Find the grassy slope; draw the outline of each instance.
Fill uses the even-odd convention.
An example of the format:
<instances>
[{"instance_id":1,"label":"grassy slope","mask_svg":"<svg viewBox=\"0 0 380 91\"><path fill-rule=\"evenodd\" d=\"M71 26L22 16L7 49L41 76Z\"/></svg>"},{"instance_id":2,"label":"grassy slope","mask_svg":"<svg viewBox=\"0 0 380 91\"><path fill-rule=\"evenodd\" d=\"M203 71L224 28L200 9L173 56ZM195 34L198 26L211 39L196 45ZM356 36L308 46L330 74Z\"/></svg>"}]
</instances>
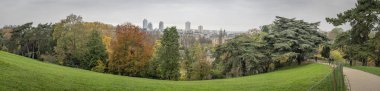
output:
<instances>
[{"instance_id":1,"label":"grassy slope","mask_svg":"<svg viewBox=\"0 0 380 91\"><path fill-rule=\"evenodd\" d=\"M352 68L360 70L374 74L380 76L380 67L375 67L361 66L352 66L354 67L350 67Z\"/></svg>"},{"instance_id":2,"label":"grassy slope","mask_svg":"<svg viewBox=\"0 0 380 91\"><path fill-rule=\"evenodd\" d=\"M141 90L148 91L152 90L169 91L173 90L188 91L199 91L203 90L212 91L245 91L250 90L271 91L276 90L287 91L285 90L294 91L303 91L315 84L331 71L329 70L328 66L320 64L313 64L305 65L279 70L274 72L250 76L236 78L200 81L179 81L157 80L152 79L138 78L99 73L73 68L66 67L42 62L31 59L8 53L0 51L0 90L54 90L117 90Z\"/></svg>"}]
</instances>

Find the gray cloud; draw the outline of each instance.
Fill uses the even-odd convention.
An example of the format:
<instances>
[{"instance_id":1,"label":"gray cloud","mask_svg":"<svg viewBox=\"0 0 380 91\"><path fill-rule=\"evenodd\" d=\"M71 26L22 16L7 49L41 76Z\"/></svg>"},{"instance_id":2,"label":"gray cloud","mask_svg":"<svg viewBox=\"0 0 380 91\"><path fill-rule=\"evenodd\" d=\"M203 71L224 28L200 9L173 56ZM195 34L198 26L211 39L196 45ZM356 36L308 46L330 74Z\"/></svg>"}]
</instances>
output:
<instances>
[{"instance_id":1,"label":"gray cloud","mask_svg":"<svg viewBox=\"0 0 380 91\"><path fill-rule=\"evenodd\" d=\"M205 29L218 29L222 28L227 30L236 31L245 31L251 28L256 28L265 24L269 24L274 20L275 16L282 16L292 18L303 19L309 22L316 22L321 21L320 29L327 31L334 27L330 24L326 23L324 19L327 17L335 17L337 13L342 12L353 7L356 1L354 0L2 0L0 3L0 26L9 25L22 24L28 22L42 23L57 22L72 13L83 16L85 21L99 21L116 25L126 22L130 22L140 26L144 18L146 18L154 24L154 27L157 27L159 21L164 21L166 26L176 26L179 28L184 28L184 22L188 21L192 22L192 29L199 25L203 25ZM347 29L349 27L343 26Z\"/></svg>"}]
</instances>

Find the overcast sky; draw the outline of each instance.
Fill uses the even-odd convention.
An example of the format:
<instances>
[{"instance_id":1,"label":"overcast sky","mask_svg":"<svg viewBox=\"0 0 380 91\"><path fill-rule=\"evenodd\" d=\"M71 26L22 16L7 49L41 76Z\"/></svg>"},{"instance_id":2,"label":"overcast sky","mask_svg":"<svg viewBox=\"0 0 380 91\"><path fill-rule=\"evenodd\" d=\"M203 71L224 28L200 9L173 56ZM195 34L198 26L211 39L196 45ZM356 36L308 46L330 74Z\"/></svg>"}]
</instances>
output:
<instances>
[{"instance_id":1,"label":"overcast sky","mask_svg":"<svg viewBox=\"0 0 380 91\"><path fill-rule=\"evenodd\" d=\"M74 14L82 16L85 21L99 21L101 22L115 25L127 22L140 26L142 25L142 21L145 17L150 22L152 22L154 28L158 28L158 22L163 20L165 27L170 26L177 26L177 28L184 28L186 20L191 22L191 28L196 29L198 25L203 25L204 29L218 30L219 29L225 29L229 31L245 31L252 28L257 28L263 25L272 23L276 16L282 16L292 18L303 19L308 22L321 22L320 29L326 31L331 30L334 26L325 22L325 17L336 17L337 12L338 13L354 7L356 0L0 0L0 26L9 25L19 25L27 22L42 23L57 22L70 14ZM343 27L347 29L349 27Z\"/></svg>"}]
</instances>

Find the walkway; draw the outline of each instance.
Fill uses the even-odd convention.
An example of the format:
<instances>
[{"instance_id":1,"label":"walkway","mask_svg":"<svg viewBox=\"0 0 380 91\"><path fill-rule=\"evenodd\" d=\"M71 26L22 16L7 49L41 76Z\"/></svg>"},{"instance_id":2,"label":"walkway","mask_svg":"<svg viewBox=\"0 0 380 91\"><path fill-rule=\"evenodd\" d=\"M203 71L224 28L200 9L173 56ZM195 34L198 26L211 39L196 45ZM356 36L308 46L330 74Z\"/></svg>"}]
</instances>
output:
<instances>
[{"instance_id":1,"label":"walkway","mask_svg":"<svg viewBox=\"0 0 380 91\"><path fill-rule=\"evenodd\" d=\"M362 71L346 67L344 67L343 70L343 72L346 76L349 81L349 83L351 87L351 91L380 91L380 76L375 75Z\"/></svg>"}]
</instances>

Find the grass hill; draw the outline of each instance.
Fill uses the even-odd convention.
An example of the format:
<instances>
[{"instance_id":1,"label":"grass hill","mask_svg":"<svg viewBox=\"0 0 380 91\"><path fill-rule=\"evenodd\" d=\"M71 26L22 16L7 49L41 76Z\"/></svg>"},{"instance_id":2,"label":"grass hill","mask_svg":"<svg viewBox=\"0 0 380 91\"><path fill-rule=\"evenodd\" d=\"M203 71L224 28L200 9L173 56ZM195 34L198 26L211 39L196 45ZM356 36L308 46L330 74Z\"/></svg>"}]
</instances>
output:
<instances>
[{"instance_id":1,"label":"grass hill","mask_svg":"<svg viewBox=\"0 0 380 91\"><path fill-rule=\"evenodd\" d=\"M250 90L261 91L272 91L276 90L287 91L302 91L306 90L315 84L328 74L331 72L328 66L320 64L310 64L286 68L273 72L250 76L236 78L212 80L194 81L178 81L160 80L141 78L122 76L100 73L74 68L66 67L54 64L47 63L28 58L5 52L0 51L0 91L19 90L33 90L37 91L44 90L54 91L65 90L73 91L78 90L109 90L116 91L114 90L133 91L187 91L246 91Z\"/></svg>"}]
</instances>

